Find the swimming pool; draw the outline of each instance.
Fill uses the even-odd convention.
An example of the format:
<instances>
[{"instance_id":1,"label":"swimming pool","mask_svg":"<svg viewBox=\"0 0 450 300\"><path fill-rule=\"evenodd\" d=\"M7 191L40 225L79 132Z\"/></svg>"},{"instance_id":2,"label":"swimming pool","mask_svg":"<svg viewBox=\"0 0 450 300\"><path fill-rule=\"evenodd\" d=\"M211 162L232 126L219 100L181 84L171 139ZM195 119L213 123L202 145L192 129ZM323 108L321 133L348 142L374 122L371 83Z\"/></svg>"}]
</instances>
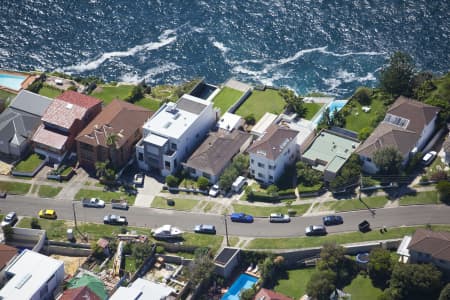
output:
<instances>
[{"instance_id":1,"label":"swimming pool","mask_svg":"<svg viewBox=\"0 0 450 300\"><path fill-rule=\"evenodd\" d=\"M240 300L239 296L241 292L242 291L250 288L256 283L258 279L255 277L245 274L241 274L238 278L232 285L229 289L227 293L222 296L221 300Z\"/></svg>"},{"instance_id":2,"label":"swimming pool","mask_svg":"<svg viewBox=\"0 0 450 300\"><path fill-rule=\"evenodd\" d=\"M8 88L12 90L16 90L16 91L20 90L22 86L21 87L22 82L26 79L26 76L14 75L4 73L0 73L0 86L2 86Z\"/></svg>"},{"instance_id":3,"label":"swimming pool","mask_svg":"<svg viewBox=\"0 0 450 300\"><path fill-rule=\"evenodd\" d=\"M317 117L311 122L316 125L320 122L321 118L322 120L322 115L326 108L329 108L330 114L329 112L330 117L332 117L335 110L339 111L345 106L348 101L349 100L336 100L331 102L322 109L321 109L319 113L317 113Z\"/></svg>"}]
</instances>

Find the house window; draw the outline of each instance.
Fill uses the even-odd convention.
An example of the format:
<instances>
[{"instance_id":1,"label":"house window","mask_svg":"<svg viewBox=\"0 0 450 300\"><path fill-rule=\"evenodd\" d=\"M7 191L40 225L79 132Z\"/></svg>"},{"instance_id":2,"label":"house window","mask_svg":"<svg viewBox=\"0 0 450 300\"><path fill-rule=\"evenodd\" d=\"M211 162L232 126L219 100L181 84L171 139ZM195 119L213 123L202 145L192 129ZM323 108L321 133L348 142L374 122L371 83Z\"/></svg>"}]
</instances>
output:
<instances>
[{"instance_id":1,"label":"house window","mask_svg":"<svg viewBox=\"0 0 450 300\"><path fill-rule=\"evenodd\" d=\"M263 168L265 168L265 165L262 163L258 162L257 166L258 164L258 167Z\"/></svg>"},{"instance_id":2,"label":"house window","mask_svg":"<svg viewBox=\"0 0 450 300\"><path fill-rule=\"evenodd\" d=\"M250 161L252 165L254 163L254 159L252 159Z\"/></svg>"},{"instance_id":3,"label":"house window","mask_svg":"<svg viewBox=\"0 0 450 300\"><path fill-rule=\"evenodd\" d=\"M264 178L264 175L262 173L258 173L258 177L260 178Z\"/></svg>"},{"instance_id":4,"label":"house window","mask_svg":"<svg viewBox=\"0 0 450 300\"><path fill-rule=\"evenodd\" d=\"M139 161L143 161L144 160L143 157L143 153L138 153L138 159Z\"/></svg>"},{"instance_id":5,"label":"house window","mask_svg":"<svg viewBox=\"0 0 450 300\"><path fill-rule=\"evenodd\" d=\"M269 178L269 180L273 181L273 179L274 179L272 175L270 175Z\"/></svg>"},{"instance_id":6,"label":"house window","mask_svg":"<svg viewBox=\"0 0 450 300\"><path fill-rule=\"evenodd\" d=\"M251 169L251 173L254 174L255 172L255 170L253 169Z\"/></svg>"},{"instance_id":7,"label":"house window","mask_svg":"<svg viewBox=\"0 0 450 300\"><path fill-rule=\"evenodd\" d=\"M211 175L207 173L203 173L203 177L208 178L206 179L211 179Z\"/></svg>"},{"instance_id":8,"label":"house window","mask_svg":"<svg viewBox=\"0 0 450 300\"><path fill-rule=\"evenodd\" d=\"M275 165L270 165L269 164L268 169L271 170L275 169Z\"/></svg>"},{"instance_id":9,"label":"house window","mask_svg":"<svg viewBox=\"0 0 450 300\"><path fill-rule=\"evenodd\" d=\"M177 144L173 143L171 143L171 149L173 150L177 150Z\"/></svg>"},{"instance_id":10,"label":"house window","mask_svg":"<svg viewBox=\"0 0 450 300\"><path fill-rule=\"evenodd\" d=\"M169 161L165 161L164 163L165 167L165 169L170 170L170 162Z\"/></svg>"}]
</instances>

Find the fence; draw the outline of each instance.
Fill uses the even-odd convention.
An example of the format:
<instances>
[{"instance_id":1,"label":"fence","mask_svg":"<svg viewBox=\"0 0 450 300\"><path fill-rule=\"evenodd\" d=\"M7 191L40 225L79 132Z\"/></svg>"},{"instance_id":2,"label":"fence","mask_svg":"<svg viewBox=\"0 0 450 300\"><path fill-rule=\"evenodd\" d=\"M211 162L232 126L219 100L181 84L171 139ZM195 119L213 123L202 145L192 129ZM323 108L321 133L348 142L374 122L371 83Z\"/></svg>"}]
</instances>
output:
<instances>
[{"instance_id":1,"label":"fence","mask_svg":"<svg viewBox=\"0 0 450 300\"><path fill-rule=\"evenodd\" d=\"M22 246L27 248L31 245L35 245L31 249L36 252L40 252L44 245L46 238L46 231L44 230L24 228L13 227L13 237L11 243L17 246Z\"/></svg>"},{"instance_id":2,"label":"fence","mask_svg":"<svg viewBox=\"0 0 450 300\"><path fill-rule=\"evenodd\" d=\"M227 112L232 113L234 113L242 104L249 96L251 93L251 89L247 89L243 94L234 104L230 106Z\"/></svg>"}]
</instances>

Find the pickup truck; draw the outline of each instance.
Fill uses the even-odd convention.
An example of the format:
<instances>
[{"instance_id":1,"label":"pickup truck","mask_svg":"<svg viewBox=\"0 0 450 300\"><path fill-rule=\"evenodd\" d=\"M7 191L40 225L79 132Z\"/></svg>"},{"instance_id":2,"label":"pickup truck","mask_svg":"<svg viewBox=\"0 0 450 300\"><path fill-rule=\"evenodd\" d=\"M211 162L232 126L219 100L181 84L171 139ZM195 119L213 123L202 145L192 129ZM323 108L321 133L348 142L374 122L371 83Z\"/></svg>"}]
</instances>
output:
<instances>
[{"instance_id":1,"label":"pickup truck","mask_svg":"<svg viewBox=\"0 0 450 300\"><path fill-rule=\"evenodd\" d=\"M125 216L121 216L109 214L104 217L103 222L104 224L115 225L128 225L127 219Z\"/></svg>"},{"instance_id":2,"label":"pickup truck","mask_svg":"<svg viewBox=\"0 0 450 300\"><path fill-rule=\"evenodd\" d=\"M99 208L103 208L105 207L105 203L104 201L97 198L91 198L89 199L83 199L82 202L83 207L90 207Z\"/></svg>"},{"instance_id":3,"label":"pickup truck","mask_svg":"<svg viewBox=\"0 0 450 300\"><path fill-rule=\"evenodd\" d=\"M116 199L112 199L111 201L111 205L113 209L119 209L128 210L129 207L127 201L125 200Z\"/></svg>"}]
</instances>

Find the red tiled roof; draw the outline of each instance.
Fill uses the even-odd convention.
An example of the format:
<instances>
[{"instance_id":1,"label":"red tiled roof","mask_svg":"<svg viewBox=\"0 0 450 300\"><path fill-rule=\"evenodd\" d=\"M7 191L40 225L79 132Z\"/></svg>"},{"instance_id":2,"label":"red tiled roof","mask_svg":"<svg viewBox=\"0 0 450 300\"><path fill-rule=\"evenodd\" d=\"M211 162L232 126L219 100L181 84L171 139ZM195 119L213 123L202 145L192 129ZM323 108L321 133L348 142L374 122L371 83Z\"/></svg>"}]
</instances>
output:
<instances>
[{"instance_id":1,"label":"red tiled roof","mask_svg":"<svg viewBox=\"0 0 450 300\"><path fill-rule=\"evenodd\" d=\"M77 119L82 120L88 110L86 107L77 104L69 103L63 100L55 99L48 107L41 120L48 123L53 124L66 129L70 129L73 124Z\"/></svg>"},{"instance_id":2,"label":"red tiled roof","mask_svg":"<svg viewBox=\"0 0 450 300\"><path fill-rule=\"evenodd\" d=\"M17 255L18 252L16 248L2 244L0 244L0 270L3 269L10 260Z\"/></svg>"},{"instance_id":3,"label":"red tiled roof","mask_svg":"<svg viewBox=\"0 0 450 300\"><path fill-rule=\"evenodd\" d=\"M274 292L274 291L263 288L261 288L259 292L255 295L254 300L291 300L293 299L280 293Z\"/></svg>"},{"instance_id":4,"label":"red tiled roof","mask_svg":"<svg viewBox=\"0 0 450 300\"><path fill-rule=\"evenodd\" d=\"M102 102L102 101L94 97L78 93L74 91L66 91L57 97L56 98L64 101L70 103L83 107L87 109L88 109Z\"/></svg>"},{"instance_id":5,"label":"red tiled roof","mask_svg":"<svg viewBox=\"0 0 450 300\"><path fill-rule=\"evenodd\" d=\"M65 290L63 294L59 300L101 300L101 298L99 297L91 290L86 286L82 287L80 287L72 289Z\"/></svg>"},{"instance_id":6,"label":"red tiled roof","mask_svg":"<svg viewBox=\"0 0 450 300\"><path fill-rule=\"evenodd\" d=\"M68 139L68 137L59 133L45 129L43 125L40 125L34 134L32 138L32 141L44 145L51 147L58 150L62 150L64 146Z\"/></svg>"}]
</instances>

